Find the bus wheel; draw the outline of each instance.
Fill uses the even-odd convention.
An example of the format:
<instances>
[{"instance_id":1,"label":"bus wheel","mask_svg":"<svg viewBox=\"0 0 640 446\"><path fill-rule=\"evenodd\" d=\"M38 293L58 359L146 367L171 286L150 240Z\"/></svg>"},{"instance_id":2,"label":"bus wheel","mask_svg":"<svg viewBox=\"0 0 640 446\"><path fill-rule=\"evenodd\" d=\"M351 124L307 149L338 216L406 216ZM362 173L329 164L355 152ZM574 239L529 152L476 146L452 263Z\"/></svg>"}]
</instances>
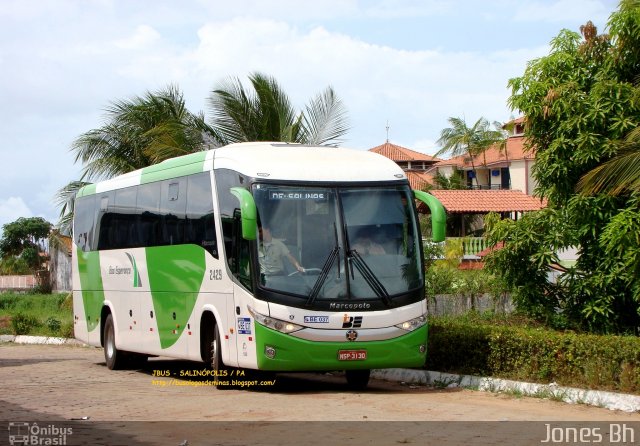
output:
<instances>
[{"instance_id":1,"label":"bus wheel","mask_svg":"<svg viewBox=\"0 0 640 446\"><path fill-rule=\"evenodd\" d=\"M215 324L213 332L213 339L211 343L211 365L214 372L214 379L217 383L215 388L221 389L230 388L230 378L228 375L228 367L224 365L222 360L221 341L219 330L217 324Z\"/></svg>"},{"instance_id":2,"label":"bus wheel","mask_svg":"<svg viewBox=\"0 0 640 446\"><path fill-rule=\"evenodd\" d=\"M112 314L109 314L106 319L105 323L103 336L104 340L104 353L107 367L111 370L117 370L125 368L127 360L126 353L118 350L115 343L115 332Z\"/></svg>"},{"instance_id":3,"label":"bus wheel","mask_svg":"<svg viewBox=\"0 0 640 446\"><path fill-rule=\"evenodd\" d=\"M370 377L370 372L372 371L368 370L346 370L345 373L348 386L353 389L360 390L364 389L367 387Z\"/></svg>"}]
</instances>

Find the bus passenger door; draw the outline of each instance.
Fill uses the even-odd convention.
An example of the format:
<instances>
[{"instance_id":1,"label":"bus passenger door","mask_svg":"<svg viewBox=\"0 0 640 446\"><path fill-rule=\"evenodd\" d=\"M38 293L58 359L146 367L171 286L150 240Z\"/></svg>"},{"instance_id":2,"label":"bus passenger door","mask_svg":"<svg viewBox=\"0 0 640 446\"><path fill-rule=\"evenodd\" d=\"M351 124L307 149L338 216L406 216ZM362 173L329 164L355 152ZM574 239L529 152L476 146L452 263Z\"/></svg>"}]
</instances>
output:
<instances>
[{"instance_id":1,"label":"bus passenger door","mask_svg":"<svg viewBox=\"0 0 640 446\"><path fill-rule=\"evenodd\" d=\"M252 277L251 246L250 241L244 239L242 233L242 227L240 211L236 210L234 214L234 234L232 248L235 264L235 270L234 274L240 285L236 284L234 287L234 304L232 308L234 312L231 316L231 320L235 322L235 355L234 359L240 367L255 367L255 334L252 329L250 315L248 311L248 306L251 302L251 292L253 288Z\"/></svg>"}]
</instances>

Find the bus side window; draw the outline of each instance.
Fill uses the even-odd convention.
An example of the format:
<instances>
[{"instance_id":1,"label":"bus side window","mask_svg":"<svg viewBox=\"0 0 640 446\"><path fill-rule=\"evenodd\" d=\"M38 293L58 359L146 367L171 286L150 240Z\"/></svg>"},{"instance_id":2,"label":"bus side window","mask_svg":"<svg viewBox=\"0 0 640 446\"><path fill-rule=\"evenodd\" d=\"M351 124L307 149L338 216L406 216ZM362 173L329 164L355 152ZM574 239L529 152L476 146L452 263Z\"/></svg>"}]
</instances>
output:
<instances>
[{"instance_id":1,"label":"bus side window","mask_svg":"<svg viewBox=\"0 0 640 446\"><path fill-rule=\"evenodd\" d=\"M229 191L233 187L246 187L247 180L237 173L231 170L223 169L219 169L215 171L216 186L222 230L224 241L224 252L229 270L238 278L237 260L238 250L233 250L234 246L233 240L238 235L234 233L234 216L239 209L239 204L238 199Z\"/></svg>"},{"instance_id":2,"label":"bus side window","mask_svg":"<svg viewBox=\"0 0 640 446\"><path fill-rule=\"evenodd\" d=\"M215 221L213 211L213 206L211 182L209 172L195 175L188 177L187 204L185 226L185 243L191 243L202 247L218 259L217 244L215 233Z\"/></svg>"},{"instance_id":3,"label":"bus side window","mask_svg":"<svg viewBox=\"0 0 640 446\"><path fill-rule=\"evenodd\" d=\"M162 216L162 229L160 245L174 245L184 243L184 227L186 207L186 178L180 178L162 181L161 186L160 213Z\"/></svg>"},{"instance_id":4,"label":"bus side window","mask_svg":"<svg viewBox=\"0 0 640 446\"><path fill-rule=\"evenodd\" d=\"M160 182L141 184L138 189L137 202L137 225L139 246L156 246L160 244L161 219L159 213L160 187Z\"/></svg>"},{"instance_id":5,"label":"bus side window","mask_svg":"<svg viewBox=\"0 0 640 446\"><path fill-rule=\"evenodd\" d=\"M129 187L116 190L115 197L115 207L113 217L115 221L115 230L113 248L129 248L139 246L139 242L137 234L136 222L137 218L136 211L136 203L137 187Z\"/></svg>"},{"instance_id":6,"label":"bus side window","mask_svg":"<svg viewBox=\"0 0 640 446\"><path fill-rule=\"evenodd\" d=\"M114 208L114 191L109 191L96 196L96 202L97 206L96 213L96 227L97 249L102 250L114 249L116 247L112 244L116 241L113 239L115 230L115 223L113 218Z\"/></svg>"},{"instance_id":7,"label":"bus side window","mask_svg":"<svg viewBox=\"0 0 640 446\"><path fill-rule=\"evenodd\" d=\"M77 199L74 208L74 240L77 246L84 252L92 250L94 212L95 194Z\"/></svg>"}]
</instances>

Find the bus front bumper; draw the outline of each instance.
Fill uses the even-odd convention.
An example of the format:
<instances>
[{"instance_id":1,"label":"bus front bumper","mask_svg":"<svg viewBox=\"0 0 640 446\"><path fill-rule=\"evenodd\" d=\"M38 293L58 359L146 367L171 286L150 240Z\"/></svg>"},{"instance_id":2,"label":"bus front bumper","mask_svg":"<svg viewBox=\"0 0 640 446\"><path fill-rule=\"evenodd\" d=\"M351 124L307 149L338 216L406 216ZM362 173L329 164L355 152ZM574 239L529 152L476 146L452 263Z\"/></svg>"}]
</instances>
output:
<instances>
[{"instance_id":1,"label":"bus front bumper","mask_svg":"<svg viewBox=\"0 0 640 446\"><path fill-rule=\"evenodd\" d=\"M257 361L258 369L272 371L318 371L408 367L424 367L426 356L427 330L426 325L399 337L382 341L352 342L319 342L300 339L290 335L281 333L256 323L255 332Z\"/></svg>"}]
</instances>

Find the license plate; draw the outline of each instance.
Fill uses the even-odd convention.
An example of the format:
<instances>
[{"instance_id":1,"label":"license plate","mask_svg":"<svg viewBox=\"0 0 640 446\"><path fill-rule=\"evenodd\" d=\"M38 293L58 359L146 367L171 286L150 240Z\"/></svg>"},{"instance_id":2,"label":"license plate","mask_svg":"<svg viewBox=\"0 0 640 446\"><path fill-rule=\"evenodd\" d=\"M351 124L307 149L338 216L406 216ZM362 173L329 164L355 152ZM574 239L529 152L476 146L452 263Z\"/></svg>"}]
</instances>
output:
<instances>
[{"instance_id":1,"label":"license plate","mask_svg":"<svg viewBox=\"0 0 640 446\"><path fill-rule=\"evenodd\" d=\"M338 350L338 361L350 361L367 360L367 350Z\"/></svg>"}]
</instances>

